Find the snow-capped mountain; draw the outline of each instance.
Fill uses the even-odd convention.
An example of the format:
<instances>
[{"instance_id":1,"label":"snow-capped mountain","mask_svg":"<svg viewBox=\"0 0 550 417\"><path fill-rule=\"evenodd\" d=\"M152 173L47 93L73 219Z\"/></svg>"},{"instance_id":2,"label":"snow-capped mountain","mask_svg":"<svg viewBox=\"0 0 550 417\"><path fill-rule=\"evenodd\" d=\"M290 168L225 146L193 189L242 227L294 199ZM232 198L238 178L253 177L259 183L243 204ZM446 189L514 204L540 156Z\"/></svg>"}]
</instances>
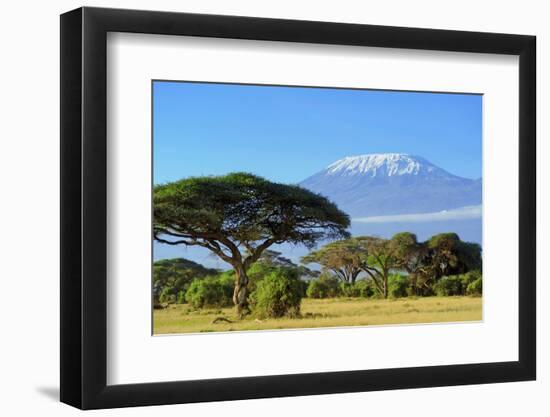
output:
<instances>
[{"instance_id":1,"label":"snow-capped mountain","mask_svg":"<svg viewBox=\"0 0 550 417\"><path fill-rule=\"evenodd\" d=\"M346 157L335 162L329 165L326 170L328 175L367 175L371 177L376 177L377 175L386 176L404 175L408 174L413 175L423 175L431 173L438 174L445 172L422 158L406 154L390 153L385 154L369 154L357 156Z\"/></svg>"},{"instance_id":2,"label":"snow-capped mountain","mask_svg":"<svg viewBox=\"0 0 550 417\"><path fill-rule=\"evenodd\" d=\"M385 154L370 154L346 157L334 162L321 171L303 181L298 185L326 196L353 217L366 216L434 212L481 204L481 179L475 180L456 176L420 157L406 154L387 153Z\"/></svg>"}]
</instances>

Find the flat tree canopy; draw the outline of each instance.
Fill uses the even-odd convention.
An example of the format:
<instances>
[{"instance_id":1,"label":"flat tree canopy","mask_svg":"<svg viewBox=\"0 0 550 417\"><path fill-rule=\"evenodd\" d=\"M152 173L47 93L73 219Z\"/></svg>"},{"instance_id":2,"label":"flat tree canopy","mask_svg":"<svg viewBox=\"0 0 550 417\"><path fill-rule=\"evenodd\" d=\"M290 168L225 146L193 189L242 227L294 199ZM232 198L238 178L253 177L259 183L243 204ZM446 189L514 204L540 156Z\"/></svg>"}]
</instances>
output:
<instances>
[{"instance_id":1,"label":"flat tree canopy","mask_svg":"<svg viewBox=\"0 0 550 417\"><path fill-rule=\"evenodd\" d=\"M430 250L433 274L438 278L444 275L451 275L460 273L464 273L471 270L482 270L481 246L477 243L463 242L456 233L441 233L430 238L426 243L427 246Z\"/></svg>"},{"instance_id":2,"label":"flat tree canopy","mask_svg":"<svg viewBox=\"0 0 550 417\"><path fill-rule=\"evenodd\" d=\"M337 278L346 283L354 283L359 275L367 264L368 254L364 247L361 240L356 238L350 238L330 243L317 250L311 252L307 255L301 258L301 262L305 264L316 263L322 266L324 270L329 270L333 272Z\"/></svg>"},{"instance_id":3,"label":"flat tree canopy","mask_svg":"<svg viewBox=\"0 0 550 417\"><path fill-rule=\"evenodd\" d=\"M157 241L173 245L179 244L204 247L234 267L237 277L234 296L234 302L240 312L248 308L246 287L248 282L246 271L270 245L287 242L311 247L321 240L348 237L349 217L325 197L297 186L274 183L249 173L232 173L224 176L194 177L160 185L154 186L154 237Z\"/></svg>"}]
</instances>

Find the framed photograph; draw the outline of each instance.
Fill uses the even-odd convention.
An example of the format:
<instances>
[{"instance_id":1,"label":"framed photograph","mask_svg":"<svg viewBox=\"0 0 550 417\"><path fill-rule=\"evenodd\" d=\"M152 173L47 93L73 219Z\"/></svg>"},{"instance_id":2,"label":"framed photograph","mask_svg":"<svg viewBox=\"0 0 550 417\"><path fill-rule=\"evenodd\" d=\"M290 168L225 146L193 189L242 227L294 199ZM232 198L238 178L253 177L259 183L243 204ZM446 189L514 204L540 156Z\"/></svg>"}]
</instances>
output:
<instances>
[{"instance_id":1,"label":"framed photograph","mask_svg":"<svg viewBox=\"0 0 550 417\"><path fill-rule=\"evenodd\" d=\"M536 375L535 37L530 36L243 17L93 8L82 8L61 15L61 402L88 409L534 380Z\"/></svg>"}]
</instances>

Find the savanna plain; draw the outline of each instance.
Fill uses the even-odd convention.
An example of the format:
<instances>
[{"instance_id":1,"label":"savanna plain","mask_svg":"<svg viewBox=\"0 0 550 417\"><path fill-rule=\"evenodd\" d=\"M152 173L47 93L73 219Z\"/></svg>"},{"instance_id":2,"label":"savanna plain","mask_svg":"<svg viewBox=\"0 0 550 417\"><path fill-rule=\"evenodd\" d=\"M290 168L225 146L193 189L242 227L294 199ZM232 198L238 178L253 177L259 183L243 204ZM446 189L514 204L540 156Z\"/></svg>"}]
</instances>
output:
<instances>
[{"instance_id":1,"label":"savanna plain","mask_svg":"<svg viewBox=\"0 0 550 417\"><path fill-rule=\"evenodd\" d=\"M454 297L410 297L399 299L382 299L378 300L357 298L304 299L302 303L302 312L300 318L273 318L261 319L250 316L240 320L235 314L234 309L230 307L218 309L195 309L185 304L173 304L162 310L154 310L154 334L198 333L202 332L262 330L306 328L359 326L430 323L477 321L482 320L482 297L456 296Z\"/></svg>"}]
</instances>

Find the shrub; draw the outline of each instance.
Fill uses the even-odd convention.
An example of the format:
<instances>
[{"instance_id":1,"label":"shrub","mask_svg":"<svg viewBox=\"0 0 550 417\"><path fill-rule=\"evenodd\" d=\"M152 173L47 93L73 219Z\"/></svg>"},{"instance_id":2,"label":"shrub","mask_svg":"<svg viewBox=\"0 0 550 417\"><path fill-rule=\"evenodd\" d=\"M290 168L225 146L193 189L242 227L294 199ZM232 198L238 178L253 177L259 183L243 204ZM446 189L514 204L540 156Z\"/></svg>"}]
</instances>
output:
<instances>
[{"instance_id":1,"label":"shrub","mask_svg":"<svg viewBox=\"0 0 550 417\"><path fill-rule=\"evenodd\" d=\"M344 297L360 297L360 288L355 284L341 282L339 288L339 295L343 296Z\"/></svg>"},{"instance_id":2,"label":"shrub","mask_svg":"<svg viewBox=\"0 0 550 417\"><path fill-rule=\"evenodd\" d=\"M466 292L468 286L475 281L481 278L481 272L477 270L473 270L475 271L470 271L464 274L460 275L460 277L462 281L463 288Z\"/></svg>"},{"instance_id":3,"label":"shrub","mask_svg":"<svg viewBox=\"0 0 550 417\"><path fill-rule=\"evenodd\" d=\"M369 298L373 296L375 292L374 284L373 284L372 280L364 279L357 281L353 284L349 283L340 283L339 288L339 296L347 297L360 298Z\"/></svg>"},{"instance_id":4,"label":"shrub","mask_svg":"<svg viewBox=\"0 0 550 417\"><path fill-rule=\"evenodd\" d=\"M374 284L371 279L364 279L360 280L355 283L355 287L359 294L358 296L360 297L369 298L373 297L376 292L376 290L374 286Z\"/></svg>"},{"instance_id":5,"label":"shrub","mask_svg":"<svg viewBox=\"0 0 550 417\"><path fill-rule=\"evenodd\" d=\"M214 277L209 277L202 279L193 281L185 294L185 300L195 308L212 307L223 307L232 305L232 298L234 286L234 280L229 274L221 274L220 276Z\"/></svg>"},{"instance_id":6,"label":"shrub","mask_svg":"<svg viewBox=\"0 0 550 417\"><path fill-rule=\"evenodd\" d=\"M302 296L302 286L297 273L294 269L286 268L279 268L272 272L261 280L257 282L255 291L250 295L250 300L253 310L258 316L275 318L285 316L294 317L299 316Z\"/></svg>"},{"instance_id":7,"label":"shrub","mask_svg":"<svg viewBox=\"0 0 550 417\"><path fill-rule=\"evenodd\" d=\"M162 303L175 303L176 301L176 292L174 288L172 287L163 287L160 293L159 300Z\"/></svg>"},{"instance_id":8,"label":"shrub","mask_svg":"<svg viewBox=\"0 0 550 417\"><path fill-rule=\"evenodd\" d=\"M475 271L470 271L464 274L448 276L443 277L433 285L433 289L436 295L443 296L472 295L481 295L482 291L482 276L480 271L474 270Z\"/></svg>"},{"instance_id":9,"label":"shrub","mask_svg":"<svg viewBox=\"0 0 550 417\"><path fill-rule=\"evenodd\" d=\"M440 279L434 284L433 289L437 296L455 296L464 294L464 290L462 277L458 275L452 276L445 276Z\"/></svg>"},{"instance_id":10,"label":"shrub","mask_svg":"<svg viewBox=\"0 0 550 417\"><path fill-rule=\"evenodd\" d=\"M186 291L193 280L217 273L216 269L208 269L197 263L183 258L176 258L174 259L165 259L154 262L153 269L153 299L155 303L163 302L164 303L180 303L185 302L185 297L180 295Z\"/></svg>"},{"instance_id":11,"label":"shrub","mask_svg":"<svg viewBox=\"0 0 550 417\"><path fill-rule=\"evenodd\" d=\"M468 284L468 285L466 289L466 293L467 295L476 296L481 296L482 294L482 278L483 277L479 276L480 277Z\"/></svg>"},{"instance_id":12,"label":"shrub","mask_svg":"<svg viewBox=\"0 0 550 417\"><path fill-rule=\"evenodd\" d=\"M337 297L340 293L340 282L334 277L330 275L326 274L322 274L318 279L314 279L310 281L307 291L307 297L312 298L328 298Z\"/></svg>"},{"instance_id":13,"label":"shrub","mask_svg":"<svg viewBox=\"0 0 550 417\"><path fill-rule=\"evenodd\" d=\"M410 286L410 281L409 277L398 274L388 276L388 295L393 298L397 298L406 297L409 295L411 284Z\"/></svg>"},{"instance_id":14,"label":"shrub","mask_svg":"<svg viewBox=\"0 0 550 417\"><path fill-rule=\"evenodd\" d=\"M262 262L256 262L251 266L247 272L247 275L249 279L248 288L249 292L252 293L254 292L257 286L257 283L261 281L265 277L269 275L280 268L275 267Z\"/></svg>"},{"instance_id":15,"label":"shrub","mask_svg":"<svg viewBox=\"0 0 550 417\"><path fill-rule=\"evenodd\" d=\"M185 299L186 291L179 291L176 298L176 303L181 304L185 303L186 301Z\"/></svg>"}]
</instances>

